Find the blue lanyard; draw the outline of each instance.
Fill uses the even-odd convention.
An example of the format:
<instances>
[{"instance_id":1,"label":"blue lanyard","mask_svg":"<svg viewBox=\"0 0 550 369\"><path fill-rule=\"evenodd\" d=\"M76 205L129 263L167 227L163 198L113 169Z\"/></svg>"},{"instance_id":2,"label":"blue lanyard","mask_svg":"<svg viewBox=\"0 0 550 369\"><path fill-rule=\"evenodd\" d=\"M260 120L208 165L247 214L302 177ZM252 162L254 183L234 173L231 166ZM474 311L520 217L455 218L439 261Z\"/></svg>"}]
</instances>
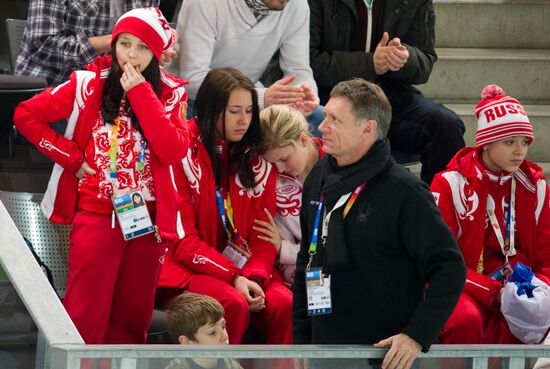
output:
<instances>
[{"instance_id":1,"label":"blue lanyard","mask_svg":"<svg viewBox=\"0 0 550 369\"><path fill-rule=\"evenodd\" d=\"M216 188L216 200L223 227L229 237L231 238L231 233L228 227L227 222L227 218L224 203L224 201L220 191Z\"/></svg>"},{"instance_id":2,"label":"blue lanyard","mask_svg":"<svg viewBox=\"0 0 550 369\"><path fill-rule=\"evenodd\" d=\"M141 173L145 172L144 171L145 165L145 153L146 143L145 138L142 138L143 140L141 147L141 150L139 154L138 159L136 166L138 171Z\"/></svg>"},{"instance_id":3,"label":"blue lanyard","mask_svg":"<svg viewBox=\"0 0 550 369\"><path fill-rule=\"evenodd\" d=\"M313 232L311 238L309 249L309 258L308 262L306 266L306 271L310 270L313 258L316 253L318 243L319 227L321 216L324 199L322 195L321 195L314 223L314 227Z\"/></svg>"},{"instance_id":4,"label":"blue lanyard","mask_svg":"<svg viewBox=\"0 0 550 369\"><path fill-rule=\"evenodd\" d=\"M320 199L315 219L314 223L314 227L310 242L309 251L310 255L311 255L315 254L318 243L319 226L322 210L324 200L322 195Z\"/></svg>"}]
</instances>

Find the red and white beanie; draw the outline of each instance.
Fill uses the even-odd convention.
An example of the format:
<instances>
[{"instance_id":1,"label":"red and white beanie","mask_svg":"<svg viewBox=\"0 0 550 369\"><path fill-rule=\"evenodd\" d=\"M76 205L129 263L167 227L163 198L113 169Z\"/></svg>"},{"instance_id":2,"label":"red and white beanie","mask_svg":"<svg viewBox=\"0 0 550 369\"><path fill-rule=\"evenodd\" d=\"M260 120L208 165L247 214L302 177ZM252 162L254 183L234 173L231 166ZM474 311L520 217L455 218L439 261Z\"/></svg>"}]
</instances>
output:
<instances>
[{"instance_id":1,"label":"red and white beanie","mask_svg":"<svg viewBox=\"0 0 550 369\"><path fill-rule=\"evenodd\" d=\"M155 57L159 60L163 52L168 50L174 46L176 41L176 32L169 24L159 9L154 7L148 7L146 8L139 8L131 10L122 15L117 21L112 32L111 45L121 33L129 33L141 39L152 51Z\"/></svg>"},{"instance_id":2,"label":"red and white beanie","mask_svg":"<svg viewBox=\"0 0 550 369\"><path fill-rule=\"evenodd\" d=\"M478 127L476 133L476 144L478 147L513 136L525 136L529 138L529 143L533 143L533 129L528 117L520 103L515 99L506 95L504 90L499 85L488 85L481 91L481 97L482 101L475 107L474 112L478 121Z\"/></svg>"}]
</instances>

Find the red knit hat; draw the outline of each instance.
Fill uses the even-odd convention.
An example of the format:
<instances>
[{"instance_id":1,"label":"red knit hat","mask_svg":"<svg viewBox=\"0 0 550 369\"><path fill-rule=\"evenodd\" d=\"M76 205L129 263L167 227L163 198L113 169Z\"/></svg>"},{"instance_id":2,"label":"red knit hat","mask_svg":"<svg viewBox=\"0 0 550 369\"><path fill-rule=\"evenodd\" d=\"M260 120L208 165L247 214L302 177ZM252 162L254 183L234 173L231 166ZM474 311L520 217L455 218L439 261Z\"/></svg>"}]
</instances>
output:
<instances>
[{"instance_id":1,"label":"red knit hat","mask_svg":"<svg viewBox=\"0 0 550 369\"><path fill-rule=\"evenodd\" d=\"M503 89L496 85L488 85L481 91L481 97L482 101L475 107L474 111L478 121L478 126L476 134L476 144L478 147L513 136L527 136L531 144L534 138L532 126L521 104L515 99L506 95Z\"/></svg>"},{"instance_id":2,"label":"red knit hat","mask_svg":"<svg viewBox=\"0 0 550 369\"><path fill-rule=\"evenodd\" d=\"M113 30L111 40L111 46L120 33L129 33L141 39L152 51L157 60L160 60L161 54L173 47L176 41L176 32L169 24L159 9L154 7L138 8L127 12L120 17L116 23Z\"/></svg>"}]
</instances>

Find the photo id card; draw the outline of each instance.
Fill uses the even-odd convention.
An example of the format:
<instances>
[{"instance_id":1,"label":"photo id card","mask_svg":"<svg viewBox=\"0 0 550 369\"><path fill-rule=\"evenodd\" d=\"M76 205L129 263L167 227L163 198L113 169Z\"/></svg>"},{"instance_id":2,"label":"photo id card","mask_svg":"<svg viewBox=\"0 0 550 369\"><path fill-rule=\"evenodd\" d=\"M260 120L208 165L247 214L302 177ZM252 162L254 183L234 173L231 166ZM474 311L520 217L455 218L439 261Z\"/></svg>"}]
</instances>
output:
<instances>
[{"instance_id":1,"label":"photo id card","mask_svg":"<svg viewBox=\"0 0 550 369\"><path fill-rule=\"evenodd\" d=\"M306 272L306 286L307 290L308 316L331 314L332 312L330 286L330 276L323 275L321 268L314 268Z\"/></svg>"},{"instance_id":2,"label":"photo id card","mask_svg":"<svg viewBox=\"0 0 550 369\"><path fill-rule=\"evenodd\" d=\"M118 196L113 196L112 200L117 218L125 240L129 240L135 238L154 232L154 228L143 196L140 191L131 191L133 192Z\"/></svg>"}]
</instances>

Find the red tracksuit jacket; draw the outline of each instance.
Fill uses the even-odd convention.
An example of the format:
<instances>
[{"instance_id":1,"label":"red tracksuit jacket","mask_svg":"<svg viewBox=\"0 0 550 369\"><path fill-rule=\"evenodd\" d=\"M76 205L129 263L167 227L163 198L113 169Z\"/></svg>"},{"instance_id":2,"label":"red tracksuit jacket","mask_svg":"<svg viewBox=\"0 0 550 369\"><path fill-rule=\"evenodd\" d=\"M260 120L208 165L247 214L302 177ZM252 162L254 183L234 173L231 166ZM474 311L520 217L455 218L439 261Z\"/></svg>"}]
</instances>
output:
<instances>
[{"instance_id":1,"label":"red tracksuit jacket","mask_svg":"<svg viewBox=\"0 0 550 369\"><path fill-rule=\"evenodd\" d=\"M54 88L50 88L19 105L16 110L14 120L17 129L42 153L56 162L41 206L46 217L57 223L70 224L77 207L78 179L75 175L84 161L84 154L91 137L92 127L99 118L103 88L111 66L111 57L99 57L84 70L71 73L70 80ZM176 239L182 236L179 210L177 206L177 190L173 184L170 165L179 162L187 152L187 131L184 125L187 102L187 94L183 86L186 82L165 73L161 69L161 98L157 100L149 82L141 83L128 91L127 98L139 120L151 150L151 168L157 195L156 202L156 223L163 238ZM65 136L59 134L51 128L49 124L66 118L68 122Z\"/></svg>"},{"instance_id":2,"label":"red tracksuit jacket","mask_svg":"<svg viewBox=\"0 0 550 369\"><path fill-rule=\"evenodd\" d=\"M187 123L190 137L188 156L182 160L182 166L175 171L176 182L180 192L184 237L177 244L173 252L166 255L159 283L160 287L185 288L190 278L195 274L206 274L230 283L237 273L255 280L265 286L274 272L276 252L272 244L257 238L258 232L252 229L254 219L261 219L267 221L264 208L274 216L276 208L275 191L276 173L271 164L258 156L254 157L252 165L257 185L251 190L246 189L235 174L229 176L229 190L234 213L235 226L242 237L246 239L252 255L241 271L232 261L221 254L225 246L224 237L219 233L223 231L216 201L214 173L208 154L199 139L198 122L194 119ZM227 149L222 141L223 150Z\"/></svg>"},{"instance_id":3,"label":"red tracksuit jacket","mask_svg":"<svg viewBox=\"0 0 550 369\"><path fill-rule=\"evenodd\" d=\"M496 304L498 293L503 284L485 275L493 271L486 268L483 275L475 271L485 242L486 228L491 226L486 220L486 209L490 179L480 160L479 148L467 147L458 152L448 165L446 170L436 175L431 183L431 189L443 218L457 239L467 266L467 279L464 291L486 306ZM550 283L550 203L549 190L540 166L525 160L518 171L513 174L516 180L516 244L517 255L509 259L512 267L517 260L530 266L538 277L546 283ZM503 256L497 261L488 259L485 252L485 264L501 264L505 261ZM503 222L499 219L502 228Z\"/></svg>"}]
</instances>

